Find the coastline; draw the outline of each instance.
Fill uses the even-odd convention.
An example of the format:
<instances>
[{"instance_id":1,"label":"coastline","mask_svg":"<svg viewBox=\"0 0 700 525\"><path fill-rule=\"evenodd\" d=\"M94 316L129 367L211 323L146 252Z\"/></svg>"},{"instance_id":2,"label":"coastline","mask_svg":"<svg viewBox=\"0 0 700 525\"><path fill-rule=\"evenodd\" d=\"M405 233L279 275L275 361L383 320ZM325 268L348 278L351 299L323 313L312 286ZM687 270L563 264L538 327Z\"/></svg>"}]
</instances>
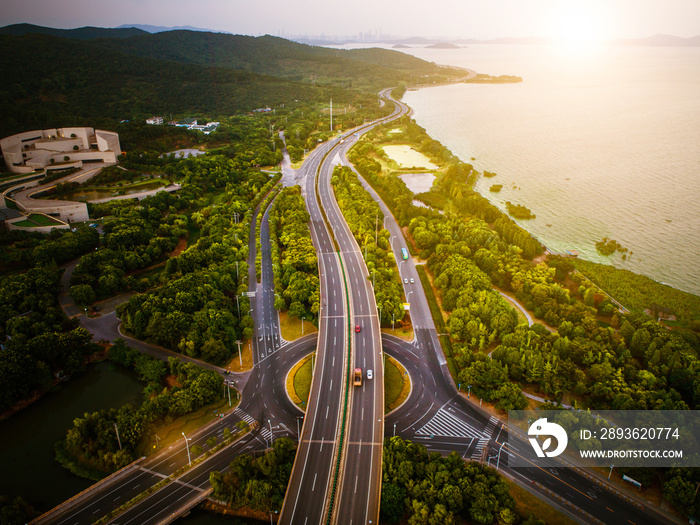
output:
<instances>
[{"instance_id":1,"label":"coastline","mask_svg":"<svg viewBox=\"0 0 700 525\"><path fill-rule=\"evenodd\" d=\"M539 261L545 261L552 256L570 257L574 266L584 277L595 284L614 303L625 313L650 311L659 306L672 311L678 319L677 323L672 322L670 327L693 327L700 322L698 315L700 311L700 295L661 282L640 272L618 267L610 261L600 262L595 258L585 257L573 257L564 250L558 249L546 241L544 242L528 227L527 220L519 220L514 218L496 202L492 202L488 191L478 185L480 181L493 179L484 177L483 172L476 170L479 178L473 185L472 189L493 205L497 207L504 216L510 218L545 249L545 257ZM424 129L427 135L440 144L461 162L465 162L440 141L435 139ZM589 265L584 272L575 261L580 261ZM571 250L575 253L576 243L572 243Z\"/></svg>"},{"instance_id":2,"label":"coastline","mask_svg":"<svg viewBox=\"0 0 700 525\"><path fill-rule=\"evenodd\" d=\"M657 243L663 239L678 239L676 252L683 251L692 255L697 245L688 235L690 212L684 212L684 220L663 220L664 209L660 206L647 210L642 203L638 211L630 208L631 197L625 196L624 208L616 208L610 201L615 199L608 196L600 202L601 213L580 214L577 210L560 204L560 196L577 194L577 186L588 185L587 179L572 177L572 182L560 175L560 182L545 178L523 177L528 168L517 165L512 171L496 165L495 170L503 169L503 175L494 179L483 177L484 170L494 170L494 165L475 148L474 154L480 159L465 154L465 147L470 148L472 138L461 140L453 125L456 119L452 114L446 119L445 106L454 107L454 102L463 99L464 91L445 92L444 102L442 94L423 98L411 100L411 95L401 97L412 110L412 119L425 128L427 134L441 143L463 162L472 164L481 174L473 189L513 220L554 255L567 255L568 251L579 252L580 259L645 276L657 283L696 297L700 296L692 270L680 263L679 257L671 257L672 265L660 255ZM617 239L635 252L625 260L619 252L607 257L596 252L595 243L606 237ZM504 204L506 200L533 208L537 216L534 224L527 220L515 218L508 213ZM673 237L659 236L656 226L662 222L664 228L673 230ZM600 184L590 186L588 200L596 198ZM489 186L495 183L502 185L504 192L489 192ZM494 150L492 157L507 161L511 156L499 156L498 150ZM410 91L422 91L411 86ZM648 193L653 193L655 188L650 188ZM414 105L420 99L421 106ZM641 190L632 187L632 192ZM520 192L520 184L525 190ZM615 209L613 213L605 212Z\"/></svg>"}]
</instances>

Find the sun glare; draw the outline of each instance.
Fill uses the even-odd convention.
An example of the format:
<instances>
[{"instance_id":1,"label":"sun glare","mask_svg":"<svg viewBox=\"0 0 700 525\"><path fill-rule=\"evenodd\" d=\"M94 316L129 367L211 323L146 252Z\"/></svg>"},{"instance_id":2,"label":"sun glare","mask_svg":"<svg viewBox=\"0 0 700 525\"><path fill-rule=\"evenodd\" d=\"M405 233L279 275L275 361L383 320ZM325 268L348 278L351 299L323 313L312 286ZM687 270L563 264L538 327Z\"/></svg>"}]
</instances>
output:
<instances>
[{"instance_id":1,"label":"sun glare","mask_svg":"<svg viewBox=\"0 0 700 525\"><path fill-rule=\"evenodd\" d=\"M561 50L570 54L587 54L599 47L604 38L601 18L591 11L585 3L562 3L561 9L554 13L551 20L552 28L552 35L557 45Z\"/></svg>"}]
</instances>

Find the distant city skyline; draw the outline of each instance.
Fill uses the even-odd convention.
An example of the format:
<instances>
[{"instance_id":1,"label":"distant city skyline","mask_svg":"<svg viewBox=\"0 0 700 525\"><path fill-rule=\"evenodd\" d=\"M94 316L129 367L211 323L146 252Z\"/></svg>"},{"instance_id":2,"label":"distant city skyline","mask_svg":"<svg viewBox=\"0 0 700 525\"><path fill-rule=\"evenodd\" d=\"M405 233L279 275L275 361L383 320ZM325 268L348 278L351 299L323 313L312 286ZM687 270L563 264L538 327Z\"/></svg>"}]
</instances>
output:
<instances>
[{"instance_id":1,"label":"distant city skyline","mask_svg":"<svg viewBox=\"0 0 700 525\"><path fill-rule=\"evenodd\" d=\"M219 31L257 36L261 34L327 36L365 36L365 40L371 41L370 35L390 35L397 38L419 37L453 39L490 39L506 37L540 37L574 39L642 38L658 34L692 37L700 35L700 0L507 0L404 0L397 2L386 0L359 0L346 4L325 0L316 0L251 2L247 0L201 0L196 4L182 0L123 0L119 2L98 0L0 0L0 26L24 23L67 29L85 26L114 27L126 24L144 24L169 27L186 25Z\"/></svg>"}]
</instances>

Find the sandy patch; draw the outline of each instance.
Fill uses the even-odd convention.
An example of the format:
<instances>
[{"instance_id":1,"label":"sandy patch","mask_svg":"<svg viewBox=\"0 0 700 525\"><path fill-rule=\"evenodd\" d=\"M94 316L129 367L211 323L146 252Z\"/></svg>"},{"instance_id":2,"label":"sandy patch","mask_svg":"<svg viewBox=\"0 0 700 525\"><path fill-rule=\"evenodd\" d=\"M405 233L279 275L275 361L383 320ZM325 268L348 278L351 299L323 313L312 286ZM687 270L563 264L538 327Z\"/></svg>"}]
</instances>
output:
<instances>
[{"instance_id":1,"label":"sandy patch","mask_svg":"<svg viewBox=\"0 0 700 525\"><path fill-rule=\"evenodd\" d=\"M383 147L386 154L402 168L407 168L438 169L439 167L431 162L429 158L407 145L388 145Z\"/></svg>"}]
</instances>

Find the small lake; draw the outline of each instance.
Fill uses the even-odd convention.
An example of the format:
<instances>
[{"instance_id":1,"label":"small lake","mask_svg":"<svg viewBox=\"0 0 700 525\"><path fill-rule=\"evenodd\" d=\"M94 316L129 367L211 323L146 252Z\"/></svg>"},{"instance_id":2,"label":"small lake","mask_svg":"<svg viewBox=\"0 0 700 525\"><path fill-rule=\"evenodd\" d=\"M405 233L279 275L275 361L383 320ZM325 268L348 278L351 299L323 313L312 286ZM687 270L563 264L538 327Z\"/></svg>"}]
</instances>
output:
<instances>
[{"instance_id":1,"label":"small lake","mask_svg":"<svg viewBox=\"0 0 700 525\"><path fill-rule=\"evenodd\" d=\"M414 194L426 192L430 190L436 177L431 173L411 173L398 176Z\"/></svg>"},{"instance_id":2,"label":"small lake","mask_svg":"<svg viewBox=\"0 0 700 525\"><path fill-rule=\"evenodd\" d=\"M62 468L54 458L54 443L64 438L74 419L80 417L85 413L107 408L116 408L126 403L136 404L144 387L133 372L105 361L89 367L84 374L74 377L23 410L0 422L0 493L14 497L20 495L39 512L46 511L90 486L94 482L74 475Z\"/></svg>"}]
</instances>

